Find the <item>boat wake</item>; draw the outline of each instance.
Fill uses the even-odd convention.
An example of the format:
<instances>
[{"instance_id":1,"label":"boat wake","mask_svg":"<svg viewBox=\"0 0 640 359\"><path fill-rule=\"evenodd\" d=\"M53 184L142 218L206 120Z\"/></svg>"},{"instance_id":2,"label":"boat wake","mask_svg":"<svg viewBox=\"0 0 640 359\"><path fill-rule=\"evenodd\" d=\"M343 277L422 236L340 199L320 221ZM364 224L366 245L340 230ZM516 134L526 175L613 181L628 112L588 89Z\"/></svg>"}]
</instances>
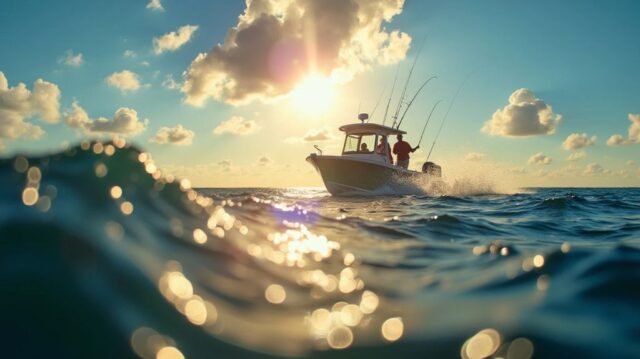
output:
<instances>
[{"instance_id":1,"label":"boat wake","mask_svg":"<svg viewBox=\"0 0 640 359\"><path fill-rule=\"evenodd\" d=\"M393 185L387 186L381 190L370 195L415 195L438 196L453 196L457 197L508 194L513 194L520 191L516 188L511 188L507 185L500 184L493 180L482 177L476 177L465 176L458 178L409 178L397 179Z\"/></svg>"}]
</instances>

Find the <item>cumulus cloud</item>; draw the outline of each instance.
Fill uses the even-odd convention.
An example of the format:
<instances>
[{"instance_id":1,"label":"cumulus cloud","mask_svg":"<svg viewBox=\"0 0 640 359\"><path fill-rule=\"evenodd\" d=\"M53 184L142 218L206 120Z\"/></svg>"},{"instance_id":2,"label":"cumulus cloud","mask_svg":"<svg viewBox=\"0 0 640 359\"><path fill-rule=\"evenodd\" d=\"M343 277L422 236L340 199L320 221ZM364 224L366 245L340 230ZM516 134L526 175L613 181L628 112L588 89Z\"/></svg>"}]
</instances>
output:
<instances>
[{"instance_id":1,"label":"cumulus cloud","mask_svg":"<svg viewBox=\"0 0 640 359\"><path fill-rule=\"evenodd\" d=\"M482 131L492 135L498 135L510 137L542 135L553 134L562 117L553 113L552 107L540 99L536 98L533 92L525 88L522 88L515 91L509 98L509 103L502 109L496 110L491 119L484 124Z\"/></svg>"},{"instance_id":2,"label":"cumulus cloud","mask_svg":"<svg viewBox=\"0 0 640 359\"><path fill-rule=\"evenodd\" d=\"M164 9L161 3L161 0L150 0L146 7L146 8L151 10L154 11L164 11Z\"/></svg>"},{"instance_id":3,"label":"cumulus cloud","mask_svg":"<svg viewBox=\"0 0 640 359\"><path fill-rule=\"evenodd\" d=\"M154 54L159 55L164 52L168 51L172 52L177 50L189 41L192 37L194 33L198 30L198 26L192 25L187 25L180 27L177 31L173 31L153 39Z\"/></svg>"},{"instance_id":4,"label":"cumulus cloud","mask_svg":"<svg viewBox=\"0 0 640 359\"><path fill-rule=\"evenodd\" d=\"M590 146L594 144L597 138L596 136L591 136L590 139L586 133L578 134L580 133L571 133L565 140L562 145L564 149L569 150L574 150Z\"/></svg>"},{"instance_id":5,"label":"cumulus cloud","mask_svg":"<svg viewBox=\"0 0 640 359\"><path fill-rule=\"evenodd\" d=\"M24 83L20 83L14 87L10 87L7 79L2 71L0 71L0 147L5 148L4 140L10 139L25 138L36 139L44 136L44 130L39 126L26 121L29 119L36 117L45 122L53 124L58 122L60 118L60 91L57 85L40 79L36 80L33 85L33 91L30 91Z\"/></svg>"},{"instance_id":6,"label":"cumulus cloud","mask_svg":"<svg viewBox=\"0 0 640 359\"><path fill-rule=\"evenodd\" d=\"M549 175L549 171L543 170L545 169L540 169L540 170L533 174L537 177L545 177Z\"/></svg>"},{"instance_id":7,"label":"cumulus cloud","mask_svg":"<svg viewBox=\"0 0 640 359\"><path fill-rule=\"evenodd\" d=\"M227 172L231 170L232 166L232 161L230 160L222 160L218 162L217 161L217 166L221 168L223 171Z\"/></svg>"},{"instance_id":8,"label":"cumulus cloud","mask_svg":"<svg viewBox=\"0 0 640 359\"><path fill-rule=\"evenodd\" d=\"M176 126L171 128L169 127L164 127L160 128L156 134L150 141L160 144L186 145L190 145L195 135L194 132L183 127L183 126L179 124Z\"/></svg>"},{"instance_id":9,"label":"cumulus cloud","mask_svg":"<svg viewBox=\"0 0 640 359\"><path fill-rule=\"evenodd\" d=\"M115 72L110 75L105 79L107 83L111 86L119 89L124 93L130 91L137 91L141 86L138 74L128 70L124 70L119 72Z\"/></svg>"},{"instance_id":10,"label":"cumulus cloud","mask_svg":"<svg viewBox=\"0 0 640 359\"><path fill-rule=\"evenodd\" d=\"M273 162L273 160L267 156L265 155L266 156L261 156L257 161L256 165L262 167L264 167L272 164Z\"/></svg>"},{"instance_id":11,"label":"cumulus cloud","mask_svg":"<svg viewBox=\"0 0 640 359\"><path fill-rule=\"evenodd\" d=\"M230 134L243 136L248 135L255 132L259 128L256 122L252 120L246 120L242 117L238 116L234 116L229 119L220 123L219 125L214 128L213 133L217 135Z\"/></svg>"},{"instance_id":12,"label":"cumulus cloud","mask_svg":"<svg viewBox=\"0 0 640 359\"><path fill-rule=\"evenodd\" d=\"M306 142L315 142L331 140L333 137L327 129L323 129L315 130L313 129L309 131L303 136L302 140Z\"/></svg>"},{"instance_id":13,"label":"cumulus cloud","mask_svg":"<svg viewBox=\"0 0 640 359\"><path fill-rule=\"evenodd\" d=\"M541 152L531 156L528 161L528 164L539 165L547 165L551 163L552 159Z\"/></svg>"},{"instance_id":14,"label":"cumulus cloud","mask_svg":"<svg viewBox=\"0 0 640 359\"><path fill-rule=\"evenodd\" d=\"M133 58L137 57L137 55L135 51L131 50L125 50L123 54L123 57L126 58Z\"/></svg>"},{"instance_id":15,"label":"cumulus cloud","mask_svg":"<svg viewBox=\"0 0 640 359\"><path fill-rule=\"evenodd\" d=\"M596 163L591 163L587 165L584 171L584 174L591 175L602 174L605 172L604 168L600 165Z\"/></svg>"},{"instance_id":16,"label":"cumulus cloud","mask_svg":"<svg viewBox=\"0 0 640 359\"><path fill-rule=\"evenodd\" d=\"M165 77L164 81L162 82L162 86L167 89L176 90L180 89L181 85L180 83L176 82L171 74L167 74Z\"/></svg>"},{"instance_id":17,"label":"cumulus cloud","mask_svg":"<svg viewBox=\"0 0 640 359\"><path fill-rule=\"evenodd\" d=\"M467 154L464 159L465 161L476 162L482 161L485 157L485 154L481 153L473 152L471 152Z\"/></svg>"},{"instance_id":18,"label":"cumulus cloud","mask_svg":"<svg viewBox=\"0 0 640 359\"><path fill-rule=\"evenodd\" d=\"M632 144L636 144L640 143L640 114L635 114L629 113L628 118L631 123L628 130L628 137L626 138L619 134L612 135L608 140L607 143L608 146L615 146Z\"/></svg>"},{"instance_id":19,"label":"cumulus cloud","mask_svg":"<svg viewBox=\"0 0 640 359\"><path fill-rule=\"evenodd\" d=\"M617 146L625 144L627 144L625 139L622 135L616 134L614 135L612 135L607 141L607 145L610 146Z\"/></svg>"},{"instance_id":20,"label":"cumulus cloud","mask_svg":"<svg viewBox=\"0 0 640 359\"><path fill-rule=\"evenodd\" d=\"M524 175L528 173L528 172L525 168L519 167L509 168L508 172L517 175Z\"/></svg>"},{"instance_id":21,"label":"cumulus cloud","mask_svg":"<svg viewBox=\"0 0 640 359\"><path fill-rule=\"evenodd\" d=\"M133 135L139 134L145 130L148 124L148 119L140 120L136 111L125 107L119 108L111 119L100 117L96 119L90 118L86 111L76 102L73 102L71 111L65 113L64 116L65 123L72 128L80 129L89 134L112 133L112 134Z\"/></svg>"},{"instance_id":22,"label":"cumulus cloud","mask_svg":"<svg viewBox=\"0 0 640 359\"><path fill-rule=\"evenodd\" d=\"M576 161L586 157L586 153L583 151L577 151L579 152L575 152L569 155L567 159L569 161Z\"/></svg>"},{"instance_id":23,"label":"cumulus cloud","mask_svg":"<svg viewBox=\"0 0 640 359\"><path fill-rule=\"evenodd\" d=\"M82 65L84 61L82 53L74 54L72 50L67 50L64 57L60 58L58 62L65 65L75 67Z\"/></svg>"},{"instance_id":24,"label":"cumulus cloud","mask_svg":"<svg viewBox=\"0 0 640 359\"><path fill-rule=\"evenodd\" d=\"M230 29L223 43L216 45L207 53L200 53L187 69L182 89L187 103L199 106L210 98L233 104L246 103L256 99L266 101L289 93L303 77L310 73L349 79L353 74L369 69L375 65L396 63L405 58L412 39L408 34L397 31L388 31L384 26L396 15L402 12L404 0L325 0L321 1L299 0L248 0L246 8L235 26Z\"/></svg>"},{"instance_id":25,"label":"cumulus cloud","mask_svg":"<svg viewBox=\"0 0 640 359\"><path fill-rule=\"evenodd\" d=\"M623 178L627 178L631 175L630 174L629 170L626 169L622 169L622 170L617 171L617 175L623 177Z\"/></svg>"},{"instance_id":26,"label":"cumulus cloud","mask_svg":"<svg viewBox=\"0 0 640 359\"><path fill-rule=\"evenodd\" d=\"M628 135L629 139L634 141L636 143L640 143L640 113L638 114L633 114L629 113L628 115L628 119L632 122L628 130Z\"/></svg>"},{"instance_id":27,"label":"cumulus cloud","mask_svg":"<svg viewBox=\"0 0 640 359\"><path fill-rule=\"evenodd\" d=\"M304 136L300 137L290 137L284 140L285 143L294 144L302 143L307 142L317 142L328 141L334 139L334 137L327 128L320 129L312 129L307 132Z\"/></svg>"}]
</instances>

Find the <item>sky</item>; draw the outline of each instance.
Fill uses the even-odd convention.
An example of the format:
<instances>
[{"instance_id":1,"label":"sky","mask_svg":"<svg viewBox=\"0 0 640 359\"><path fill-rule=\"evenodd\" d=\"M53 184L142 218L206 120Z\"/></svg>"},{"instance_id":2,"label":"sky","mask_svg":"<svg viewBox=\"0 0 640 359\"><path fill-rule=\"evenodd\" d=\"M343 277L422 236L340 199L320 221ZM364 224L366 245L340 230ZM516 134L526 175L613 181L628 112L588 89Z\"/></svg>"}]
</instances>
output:
<instances>
[{"instance_id":1,"label":"sky","mask_svg":"<svg viewBox=\"0 0 640 359\"><path fill-rule=\"evenodd\" d=\"M322 186L321 178L304 159L318 145L326 153L340 153L343 138L337 129L342 124L357 122L358 112L371 112L373 122L381 123L396 74L399 83L391 98L390 113L394 113L412 62L418 59L406 93L411 96L426 78L438 76L422 90L402 125L409 143L416 147L425 121L434 104L440 100L418 151L412 156L411 167L420 168L446 114L450 108L430 159L440 164L447 179L481 181L519 187L542 186L640 186L640 29L637 25L639 1L515 1L291 0L215 1L187 0L114 0L109 2L4 0L0 23L0 156L53 153L88 138L121 137L150 153L163 172L188 177L198 187Z\"/></svg>"}]
</instances>

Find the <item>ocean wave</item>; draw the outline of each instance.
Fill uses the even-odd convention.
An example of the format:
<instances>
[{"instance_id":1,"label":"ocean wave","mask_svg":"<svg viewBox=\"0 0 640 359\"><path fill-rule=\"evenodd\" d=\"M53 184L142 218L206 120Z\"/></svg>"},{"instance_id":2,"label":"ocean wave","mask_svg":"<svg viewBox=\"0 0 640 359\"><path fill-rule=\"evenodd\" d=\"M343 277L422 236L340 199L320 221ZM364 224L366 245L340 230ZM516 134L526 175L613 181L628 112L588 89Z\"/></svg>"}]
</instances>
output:
<instances>
[{"instance_id":1,"label":"ocean wave","mask_svg":"<svg viewBox=\"0 0 640 359\"><path fill-rule=\"evenodd\" d=\"M421 194L375 198L334 198L317 189L191 189L189 182L163 175L146 153L109 144L90 143L65 152L37 158L17 157L0 161L0 307L3 353L10 357L154 357L177 352L187 357L268 357L272 356L377 357L406 354L445 358L459 357L480 340L490 340L493 351L485 356L506 357L509 348L533 350L523 357L563 358L567 356L632 358L640 356L637 300L640 296L634 285L640 278L640 218L637 214L640 190L545 189L509 194L488 193L485 187L454 191L442 196Z\"/></svg>"}]
</instances>

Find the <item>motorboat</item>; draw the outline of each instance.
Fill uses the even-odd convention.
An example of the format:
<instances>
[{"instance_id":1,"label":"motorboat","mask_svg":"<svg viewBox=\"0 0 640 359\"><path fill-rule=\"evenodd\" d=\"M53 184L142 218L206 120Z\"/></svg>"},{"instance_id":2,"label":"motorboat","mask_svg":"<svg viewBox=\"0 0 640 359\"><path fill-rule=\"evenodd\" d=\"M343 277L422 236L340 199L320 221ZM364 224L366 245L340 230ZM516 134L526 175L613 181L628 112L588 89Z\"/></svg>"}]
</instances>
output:
<instances>
[{"instance_id":1,"label":"motorboat","mask_svg":"<svg viewBox=\"0 0 640 359\"><path fill-rule=\"evenodd\" d=\"M404 188L412 184L421 184L436 179L440 179L442 175L441 167L432 162L425 162L422 166L422 171L409 170L394 165L389 142L389 137L407 133L398 128L366 122L369 116L365 113L358 116L361 122L343 125L338 129L346 134L341 155L324 155L320 149L316 146L318 153L312 153L305 159L313 165L320 175L327 190L334 196L369 195L383 195L395 193L402 193Z\"/></svg>"}]
</instances>

